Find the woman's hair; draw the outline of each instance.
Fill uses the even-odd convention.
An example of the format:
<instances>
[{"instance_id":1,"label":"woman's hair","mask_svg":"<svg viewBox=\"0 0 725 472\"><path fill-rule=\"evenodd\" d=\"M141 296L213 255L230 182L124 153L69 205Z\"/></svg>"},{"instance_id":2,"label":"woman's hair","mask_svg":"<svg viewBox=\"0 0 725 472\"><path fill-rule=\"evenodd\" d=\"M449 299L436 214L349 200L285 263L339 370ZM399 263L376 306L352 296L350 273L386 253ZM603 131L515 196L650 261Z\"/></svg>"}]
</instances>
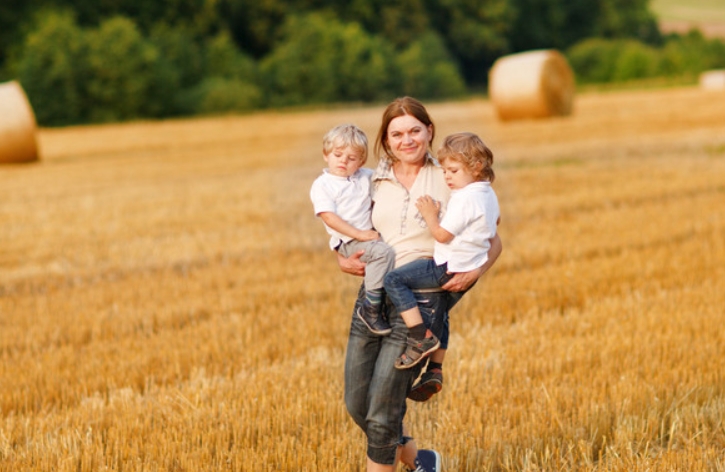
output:
<instances>
[{"instance_id":1,"label":"woman's hair","mask_svg":"<svg viewBox=\"0 0 725 472\"><path fill-rule=\"evenodd\" d=\"M432 145L435 133L435 128L431 119L426 109L423 104L414 98L405 96L407 97L397 98L387 106L383 114L382 122L376 140L374 150L375 155L390 162L394 162L397 160L389 146L387 134L389 125L392 120L401 116L408 115L413 116L425 125L431 127L431 135L428 145Z\"/></svg>"},{"instance_id":2,"label":"woman's hair","mask_svg":"<svg viewBox=\"0 0 725 472\"><path fill-rule=\"evenodd\" d=\"M464 165L477 181L484 181L493 182L495 178L495 174L492 167L493 163L493 153L480 138L476 134L468 132L463 132L450 135L445 138L437 154L439 161L442 163L449 159L459 162Z\"/></svg>"},{"instance_id":3,"label":"woman's hair","mask_svg":"<svg viewBox=\"0 0 725 472\"><path fill-rule=\"evenodd\" d=\"M333 150L346 147L351 147L361 153L362 160L362 164L366 163L368 151L368 142L366 134L359 128L352 124L342 124L333 128L326 133L323 138L323 152L325 156L329 155Z\"/></svg>"}]
</instances>

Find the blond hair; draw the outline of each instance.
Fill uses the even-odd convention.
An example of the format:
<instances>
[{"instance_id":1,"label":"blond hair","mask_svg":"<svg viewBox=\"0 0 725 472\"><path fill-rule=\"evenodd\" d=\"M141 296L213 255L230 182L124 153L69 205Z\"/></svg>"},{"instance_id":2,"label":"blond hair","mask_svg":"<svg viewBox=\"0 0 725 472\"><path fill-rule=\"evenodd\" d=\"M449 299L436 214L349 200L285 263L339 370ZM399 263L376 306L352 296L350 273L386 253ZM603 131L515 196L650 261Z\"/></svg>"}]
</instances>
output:
<instances>
[{"instance_id":1,"label":"blond hair","mask_svg":"<svg viewBox=\"0 0 725 472\"><path fill-rule=\"evenodd\" d=\"M362 164L366 163L368 151L368 142L366 134L359 128L353 124L343 124L334 127L325 134L323 138L323 151L324 155L328 155L335 149L350 147L360 152L362 159Z\"/></svg>"},{"instance_id":2,"label":"blond hair","mask_svg":"<svg viewBox=\"0 0 725 472\"><path fill-rule=\"evenodd\" d=\"M450 135L445 138L437 154L439 161L442 163L449 159L459 162L464 165L477 181L484 181L493 182L495 178L495 174L492 167L493 163L493 153L480 138L476 134L468 132L463 132Z\"/></svg>"}]
</instances>

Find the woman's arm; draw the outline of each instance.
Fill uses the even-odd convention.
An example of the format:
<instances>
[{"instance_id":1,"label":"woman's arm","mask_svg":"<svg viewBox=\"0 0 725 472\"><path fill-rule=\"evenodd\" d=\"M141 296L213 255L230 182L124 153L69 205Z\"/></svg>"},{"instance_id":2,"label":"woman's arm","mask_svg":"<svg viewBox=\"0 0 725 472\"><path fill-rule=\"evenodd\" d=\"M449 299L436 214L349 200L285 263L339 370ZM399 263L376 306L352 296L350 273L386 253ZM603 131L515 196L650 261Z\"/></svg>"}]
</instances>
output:
<instances>
[{"instance_id":1,"label":"woman's arm","mask_svg":"<svg viewBox=\"0 0 725 472\"><path fill-rule=\"evenodd\" d=\"M471 271L467 272L456 273L442 288L447 291L458 292L466 290L472 286L496 261L502 251L502 243L498 233L491 240L491 246L488 252L488 260L480 267Z\"/></svg>"}]
</instances>

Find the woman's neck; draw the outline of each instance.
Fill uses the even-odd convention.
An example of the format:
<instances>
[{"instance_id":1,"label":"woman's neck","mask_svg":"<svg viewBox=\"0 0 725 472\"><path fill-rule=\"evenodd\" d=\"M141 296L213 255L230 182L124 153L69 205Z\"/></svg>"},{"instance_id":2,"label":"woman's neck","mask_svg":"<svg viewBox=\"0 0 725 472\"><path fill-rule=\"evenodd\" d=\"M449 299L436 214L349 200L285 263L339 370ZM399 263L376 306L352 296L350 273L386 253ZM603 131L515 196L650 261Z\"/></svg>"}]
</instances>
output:
<instances>
[{"instance_id":1,"label":"woman's neck","mask_svg":"<svg viewBox=\"0 0 725 472\"><path fill-rule=\"evenodd\" d=\"M393 166L394 173L397 179L406 189L410 190L419 172L424 166L425 162L416 163L414 164L397 161Z\"/></svg>"}]
</instances>

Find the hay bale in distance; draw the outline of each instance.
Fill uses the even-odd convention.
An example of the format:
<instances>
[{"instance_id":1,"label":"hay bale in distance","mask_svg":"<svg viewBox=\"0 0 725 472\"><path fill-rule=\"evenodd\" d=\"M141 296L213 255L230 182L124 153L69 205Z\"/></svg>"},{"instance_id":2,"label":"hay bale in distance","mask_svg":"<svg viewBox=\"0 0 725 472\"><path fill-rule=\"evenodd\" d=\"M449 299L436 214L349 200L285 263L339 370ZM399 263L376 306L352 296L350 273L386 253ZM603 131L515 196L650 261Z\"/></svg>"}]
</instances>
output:
<instances>
[{"instance_id":1,"label":"hay bale in distance","mask_svg":"<svg viewBox=\"0 0 725 472\"><path fill-rule=\"evenodd\" d=\"M575 82L573 72L564 56L556 50L534 50L501 57L494 64L489 73L489 96L501 120L510 120L571 115L575 90Z\"/></svg>"},{"instance_id":2,"label":"hay bale in distance","mask_svg":"<svg viewBox=\"0 0 725 472\"><path fill-rule=\"evenodd\" d=\"M0 163L10 163L31 162L39 159L36 137L36 122L34 113L25 93L18 81L0 83Z\"/></svg>"},{"instance_id":3,"label":"hay bale in distance","mask_svg":"<svg viewBox=\"0 0 725 472\"><path fill-rule=\"evenodd\" d=\"M699 79L699 84L700 88L707 90L725 90L725 69L714 70L706 71L700 74Z\"/></svg>"}]
</instances>

